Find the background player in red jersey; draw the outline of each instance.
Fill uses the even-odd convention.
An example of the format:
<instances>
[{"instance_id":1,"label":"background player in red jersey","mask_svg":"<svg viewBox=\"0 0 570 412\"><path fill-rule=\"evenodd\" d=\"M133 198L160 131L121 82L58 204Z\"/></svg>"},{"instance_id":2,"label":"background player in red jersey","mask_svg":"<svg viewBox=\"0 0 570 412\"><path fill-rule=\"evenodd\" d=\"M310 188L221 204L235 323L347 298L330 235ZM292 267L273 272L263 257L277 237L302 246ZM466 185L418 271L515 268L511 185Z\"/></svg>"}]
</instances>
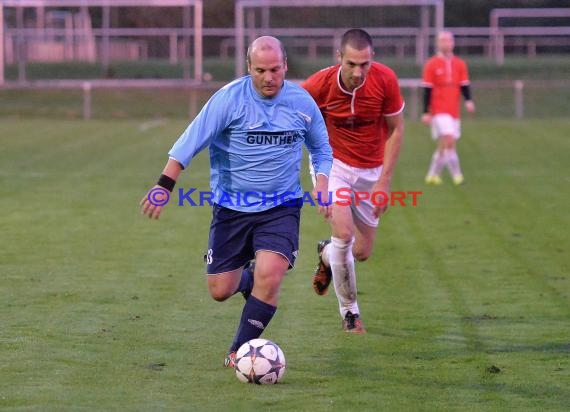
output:
<instances>
[{"instance_id":1,"label":"background player in red jersey","mask_svg":"<svg viewBox=\"0 0 570 412\"><path fill-rule=\"evenodd\" d=\"M424 113L421 120L431 127L433 139L438 140L438 146L433 154L429 170L425 179L427 184L442 184L440 173L445 165L448 169L455 185L463 184L464 179L456 149L456 141L460 136L460 102L462 93L465 99L465 107L468 112L475 112L475 104L471 99L470 84L467 65L463 60L454 55L454 35L448 31L443 31L438 34L436 42L437 54L426 62L423 72L424 102Z\"/></svg>"},{"instance_id":2,"label":"background player in red jersey","mask_svg":"<svg viewBox=\"0 0 570 412\"><path fill-rule=\"evenodd\" d=\"M333 205L331 223L332 235L330 240L320 241L318 245L319 263L313 279L313 286L317 294L326 295L332 277L345 332L365 333L357 301L357 291L354 259L364 261L370 256L375 239L380 216L386 211L386 206L378 206L381 200L358 200L358 206L354 200L354 192L381 192L390 193L392 177L399 154L404 132L403 110L404 102L400 92L397 76L389 67L373 61L374 51L370 35L362 29L351 29L343 35L338 55L339 64L324 69L312 75L302 85L314 98L322 113L326 123L334 159L329 181L329 189L333 194L333 201L337 201L335 193L340 189L348 189L353 195L353 200L349 206Z\"/></svg>"}]
</instances>

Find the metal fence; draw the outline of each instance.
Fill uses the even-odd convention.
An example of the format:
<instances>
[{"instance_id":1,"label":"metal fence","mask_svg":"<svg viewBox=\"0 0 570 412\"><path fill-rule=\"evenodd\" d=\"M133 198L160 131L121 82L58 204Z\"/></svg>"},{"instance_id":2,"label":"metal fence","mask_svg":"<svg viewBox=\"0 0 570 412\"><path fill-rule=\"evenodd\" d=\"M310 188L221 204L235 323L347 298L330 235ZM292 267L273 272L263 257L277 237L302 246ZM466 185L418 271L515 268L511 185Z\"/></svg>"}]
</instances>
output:
<instances>
[{"instance_id":1,"label":"metal fence","mask_svg":"<svg viewBox=\"0 0 570 412\"><path fill-rule=\"evenodd\" d=\"M188 117L193 118L201 108L201 98L207 97L212 94L225 84L220 82L203 82L180 80L93 80L89 81L75 80L58 80L29 82L25 84L8 84L2 89L7 90L77 90L81 91L82 101L77 103L82 105L82 116L86 121L93 117L94 108L92 98L93 91L100 89L111 89L122 90L129 89L182 90L188 94ZM476 94L492 93L493 97L482 98L481 107L485 106L484 100L501 98L501 114L507 117L522 119L527 116L525 96L528 90L543 90L546 95L564 89L570 93L570 81L542 81L503 80L499 81L481 81L473 82L473 88ZM422 112L421 85L421 79L400 79L400 86L406 100L406 116L411 120L418 120ZM298 82L302 80L292 80Z\"/></svg>"}]
</instances>

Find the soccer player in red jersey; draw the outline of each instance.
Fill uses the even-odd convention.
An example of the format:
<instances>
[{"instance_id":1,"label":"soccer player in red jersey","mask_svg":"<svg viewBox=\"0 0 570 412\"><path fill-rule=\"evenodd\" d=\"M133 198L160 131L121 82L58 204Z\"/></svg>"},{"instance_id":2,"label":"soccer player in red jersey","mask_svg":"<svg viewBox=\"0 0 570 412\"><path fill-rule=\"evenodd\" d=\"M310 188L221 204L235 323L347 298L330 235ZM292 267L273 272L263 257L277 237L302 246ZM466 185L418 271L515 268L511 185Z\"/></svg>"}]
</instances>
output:
<instances>
[{"instance_id":1,"label":"soccer player in red jersey","mask_svg":"<svg viewBox=\"0 0 570 412\"><path fill-rule=\"evenodd\" d=\"M378 192L390 193L392 178L399 155L404 132L403 110L404 104L396 74L390 68L373 60L374 53L372 39L366 31L359 29L350 29L343 35L338 53L339 64L324 69L310 76L302 85L314 98L325 119L334 158L329 180L329 186L334 202L338 201L336 194L341 188L343 193L352 193L352 202L333 203L330 222L332 231L331 239L320 241L318 245L319 263L313 278L313 287L318 295L326 294L332 278L337 297L344 330L353 333L365 333L358 306L355 267L354 260L363 261L369 257L373 248L380 217L386 210L386 202L372 196L365 200L356 198L353 193Z\"/></svg>"},{"instance_id":2,"label":"soccer player in red jersey","mask_svg":"<svg viewBox=\"0 0 570 412\"><path fill-rule=\"evenodd\" d=\"M432 135L433 139L438 141L438 146L433 155L428 173L425 179L427 184L442 184L440 173L445 165L448 169L455 185L461 185L464 180L456 149L456 141L460 136L460 103L462 94L465 100L465 109L471 113L475 111L475 105L471 98L470 83L467 64L453 53L454 47L454 35L448 31L443 31L438 34L436 42L438 53L427 61L423 70L424 104L424 113L422 117L422 122L431 126Z\"/></svg>"}]
</instances>

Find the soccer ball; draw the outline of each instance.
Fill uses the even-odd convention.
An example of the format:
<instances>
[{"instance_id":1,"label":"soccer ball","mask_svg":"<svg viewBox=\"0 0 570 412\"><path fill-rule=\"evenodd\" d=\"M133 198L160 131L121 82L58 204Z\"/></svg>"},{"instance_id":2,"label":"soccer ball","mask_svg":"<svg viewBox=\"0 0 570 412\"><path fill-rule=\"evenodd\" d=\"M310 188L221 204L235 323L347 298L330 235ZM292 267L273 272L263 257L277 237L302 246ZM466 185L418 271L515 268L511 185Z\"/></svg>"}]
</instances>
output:
<instances>
[{"instance_id":1,"label":"soccer ball","mask_svg":"<svg viewBox=\"0 0 570 412\"><path fill-rule=\"evenodd\" d=\"M237 377L241 382L245 382L259 384L275 384L284 376L286 362L283 352L277 344L268 340L259 338L253 339L243 344L237 351L235 361L235 372Z\"/></svg>"}]
</instances>

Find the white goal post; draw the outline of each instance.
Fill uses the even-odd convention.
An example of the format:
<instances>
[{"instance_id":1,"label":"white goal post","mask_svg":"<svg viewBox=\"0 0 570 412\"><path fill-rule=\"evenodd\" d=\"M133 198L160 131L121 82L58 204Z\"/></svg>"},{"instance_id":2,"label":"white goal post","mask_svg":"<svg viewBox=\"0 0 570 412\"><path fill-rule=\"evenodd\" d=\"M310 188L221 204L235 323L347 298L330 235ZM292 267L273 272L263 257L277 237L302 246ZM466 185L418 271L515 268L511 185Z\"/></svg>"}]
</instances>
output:
<instances>
[{"instance_id":1,"label":"white goal post","mask_svg":"<svg viewBox=\"0 0 570 412\"><path fill-rule=\"evenodd\" d=\"M255 9L261 10L264 23L270 20L271 7L292 8L305 8L309 7L336 8L381 7L389 6L393 7L412 6L420 6L421 16L418 29L422 32L420 45L416 49L416 60L421 63L427 56L430 36L443 29L444 25L444 0L310 0L236 0L235 11L235 39L236 43L235 56L235 75L239 77L245 75L245 57L247 45L246 36L251 42L255 36L260 35L260 27L255 27ZM292 33L292 28L286 29L279 29L263 26L264 34L275 34L278 38L280 33ZM433 25L431 25L429 11L430 6L434 11ZM338 21L336 29L344 30L343 21ZM328 28L322 28L323 35L327 33ZM435 28L435 32L431 32L431 27ZM314 28L306 32L318 30ZM382 28L376 30L381 33Z\"/></svg>"}]
</instances>

